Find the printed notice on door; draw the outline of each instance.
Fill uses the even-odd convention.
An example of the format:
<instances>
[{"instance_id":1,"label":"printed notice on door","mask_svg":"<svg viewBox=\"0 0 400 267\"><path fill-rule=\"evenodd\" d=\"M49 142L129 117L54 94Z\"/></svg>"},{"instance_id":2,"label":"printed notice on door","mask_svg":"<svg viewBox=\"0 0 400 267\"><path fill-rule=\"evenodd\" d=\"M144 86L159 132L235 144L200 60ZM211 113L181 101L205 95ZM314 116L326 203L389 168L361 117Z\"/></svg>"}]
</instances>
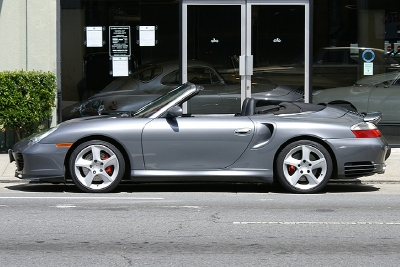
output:
<instances>
[{"instance_id":1,"label":"printed notice on door","mask_svg":"<svg viewBox=\"0 0 400 267\"><path fill-rule=\"evenodd\" d=\"M109 27L110 49L110 56L128 56L131 54L130 39L130 26L111 26Z\"/></svg>"},{"instance_id":2,"label":"printed notice on door","mask_svg":"<svg viewBox=\"0 0 400 267\"><path fill-rule=\"evenodd\" d=\"M128 76L129 72L128 56L124 56L122 57L114 57L112 58L113 76L115 77Z\"/></svg>"},{"instance_id":3,"label":"printed notice on door","mask_svg":"<svg viewBox=\"0 0 400 267\"><path fill-rule=\"evenodd\" d=\"M139 45L142 46L155 46L156 41L155 38L155 34L156 26L139 26Z\"/></svg>"},{"instance_id":4,"label":"printed notice on door","mask_svg":"<svg viewBox=\"0 0 400 267\"><path fill-rule=\"evenodd\" d=\"M103 31L102 27L86 27L86 43L87 47L102 47L103 45Z\"/></svg>"}]
</instances>

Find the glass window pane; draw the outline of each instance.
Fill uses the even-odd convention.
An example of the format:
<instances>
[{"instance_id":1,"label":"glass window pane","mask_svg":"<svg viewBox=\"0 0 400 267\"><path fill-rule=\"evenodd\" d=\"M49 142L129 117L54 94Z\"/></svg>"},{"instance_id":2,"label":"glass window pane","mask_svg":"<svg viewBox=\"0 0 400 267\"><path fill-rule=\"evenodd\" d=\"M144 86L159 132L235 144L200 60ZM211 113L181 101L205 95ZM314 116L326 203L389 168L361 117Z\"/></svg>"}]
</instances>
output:
<instances>
[{"instance_id":1,"label":"glass window pane","mask_svg":"<svg viewBox=\"0 0 400 267\"><path fill-rule=\"evenodd\" d=\"M400 73L399 57L395 56L399 49L400 41L400 7L397 0L373 1L328 1L316 0L314 8L314 50L315 58L313 68L313 78L314 91L312 99L314 103L329 103L330 101L341 100L351 104L361 113L365 113L378 111L382 112L382 119L378 125L386 138L391 145L400 145L400 92L397 80ZM319 86L318 81L326 80L325 86Z\"/></svg>"},{"instance_id":2,"label":"glass window pane","mask_svg":"<svg viewBox=\"0 0 400 267\"><path fill-rule=\"evenodd\" d=\"M253 85L252 91L257 91L258 82L260 77L270 81L278 86L288 86L293 89L304 89L304 71L305 31L304 27L305 23L305 11L304 6L266 5L254 5L252 8L252 49L254 69L254 74L252 78Z\"/></svg>"}]
</instances>

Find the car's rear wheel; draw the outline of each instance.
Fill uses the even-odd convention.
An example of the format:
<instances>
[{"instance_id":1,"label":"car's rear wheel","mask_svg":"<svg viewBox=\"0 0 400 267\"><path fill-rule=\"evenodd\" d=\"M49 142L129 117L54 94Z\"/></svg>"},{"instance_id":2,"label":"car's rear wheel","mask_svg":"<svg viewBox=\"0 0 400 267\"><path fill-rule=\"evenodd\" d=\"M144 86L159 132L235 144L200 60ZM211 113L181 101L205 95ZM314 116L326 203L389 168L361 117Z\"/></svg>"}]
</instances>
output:
<instances>
[{"instance_id":1,"label":"car's rear wheel","mask_svg":"<svg viewBox=\"0 0 400 267\"><path fill-rule=\"evenodd\" d=\"M321 144L307 140L302 140L291 143L282 149L277 158L275 167L279 182L288 190L295 193L314 193L321 190L328 182L332 174L332 159L328 151Z\"/></svg>"},{"instance_id":2,"label":"car's rear wheel","mask_svg":"<svg viewBox=\"0 0 400 267\"><path fill-rule=\"evenodd\" d=\"M125 168L125 161L121 152L113 144L99 140L94 140L83 143L76 147L72 153L69 162L69 166L72 179L78 188L85 192L109 192L115 189L120 182L124 174Z\"/></svg>"}]
</instances>

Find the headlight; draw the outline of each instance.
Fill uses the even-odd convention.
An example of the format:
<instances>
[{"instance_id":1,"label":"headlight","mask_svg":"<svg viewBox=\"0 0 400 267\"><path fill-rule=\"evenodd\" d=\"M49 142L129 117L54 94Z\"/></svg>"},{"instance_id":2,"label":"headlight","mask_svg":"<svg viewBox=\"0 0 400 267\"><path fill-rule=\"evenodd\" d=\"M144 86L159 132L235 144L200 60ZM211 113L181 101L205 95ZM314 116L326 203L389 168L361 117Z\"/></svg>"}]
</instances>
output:
<instances>
[{"instance_id":1,"label":"headlight","mask_svg":"<svg viewBox=\"0 0 400 267\"><path fill-rule=\"evenodd\" d=\"M51 128L45 132L40 133L30 137L29 139L30 143L34 144L39 142L46 137L55 131L58 127L58 125L56 126L52 128Z\"/></svg>"}]
</instances>

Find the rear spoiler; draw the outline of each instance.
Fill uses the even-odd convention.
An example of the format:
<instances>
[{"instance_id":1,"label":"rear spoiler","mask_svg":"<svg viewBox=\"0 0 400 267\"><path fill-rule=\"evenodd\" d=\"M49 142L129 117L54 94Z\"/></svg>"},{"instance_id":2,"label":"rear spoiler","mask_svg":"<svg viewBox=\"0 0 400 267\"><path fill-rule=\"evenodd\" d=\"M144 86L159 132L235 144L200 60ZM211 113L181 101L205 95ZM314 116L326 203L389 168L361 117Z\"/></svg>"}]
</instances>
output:
<instances>
[{"instance_id":1,"label":"rear spoiler","mask_svg":"<svg viewBox=\"0 0 400 267\"><path fill-rule=\"evenodd\" d=\"M382 117L382 113L380 112L372 112L370 113L366 113L364 116L364 122L370 122L374 124L376 124L380 121Z\"/></svg>"}]
</instances>

